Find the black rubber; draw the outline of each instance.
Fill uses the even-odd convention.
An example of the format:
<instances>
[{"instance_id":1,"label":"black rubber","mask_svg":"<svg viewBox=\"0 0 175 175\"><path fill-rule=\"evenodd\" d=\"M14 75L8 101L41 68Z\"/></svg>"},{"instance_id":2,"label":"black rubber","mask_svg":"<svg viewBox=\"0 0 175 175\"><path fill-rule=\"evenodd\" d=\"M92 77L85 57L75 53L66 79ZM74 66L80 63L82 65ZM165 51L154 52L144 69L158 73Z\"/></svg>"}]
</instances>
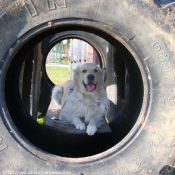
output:
<instances>
[{"instance_id":1,"label":"black rubber","mask_svg":"<svg viewBox=\"0 0 175 175\"><path fill-rule=\"evenodd\" d=\"M90 1L78 0L51 0L43 1L35 0L15 1L0 1L0 8L0 108L0 174L10 173L51 174L54 172L58 174L76 174L92 175L97 174L102 175L158 174L167 165L174 166L175 119L174 115L175 111L175 65L174 54L175 46L174 25L175 21L173 15L175 12L175 7L172 2L162 9L153 1L117 1L113 0L109 1L99 0ZM29 115L21 98L19 88L19 79L22 66L25 60L30 54L34 46L53 34L60 33L66 31L82 31L99 36L107 41L111 45L111 49L107 54L112 57L106 66L108 72L110 66L114 70L114 74L106 76L110 80L111 86L124 77L125 81L119 85L126 88L125 92L120 89L117 94L124 99L123 105L120 109L112 112L113 118L110 122L112 134L97 134L93 137L76 135L78 136L67 135L51 128L47 128L40 125ZM126 78L124 74L122 67L126 67L127 73Z\"/></svg>"}]
</instances>

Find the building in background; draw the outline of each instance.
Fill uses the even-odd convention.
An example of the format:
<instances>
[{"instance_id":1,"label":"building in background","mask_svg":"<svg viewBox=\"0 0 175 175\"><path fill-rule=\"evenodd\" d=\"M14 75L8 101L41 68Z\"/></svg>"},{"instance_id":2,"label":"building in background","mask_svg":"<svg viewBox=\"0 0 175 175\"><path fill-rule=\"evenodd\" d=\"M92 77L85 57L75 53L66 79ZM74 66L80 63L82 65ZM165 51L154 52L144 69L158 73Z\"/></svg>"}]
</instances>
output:
<instances>
[{"instance_id":1,"label":"building in background","mask_svg":"<svg viewBox=\"0 0 175 175\"><path fill-rule=\"evenodd\" d=\"M56 44L50 51L47 57L46 62L46 66L55 66L59 67L63 66L68 68L68 74L71 80L73 77L73 69L75 69L78 65L83 63L86 62L92 62L97 64L98 65L100 64L99 57L96 51L91 45L84 41L79 39L66 39Z\"/></svg>"},{"instance_id":2,"label":"building in background","mask_svg":"<svg viewBox=\"0 0 175 175\"><path fill-rule=\"evenodd\" d=\"M71 38L70 43L69 55L71 63L86 62L92 62L98 64L99 64L99 59L98 55L96 51L91 45L84 41L79 39L72 39Z\"/></svg>"}]
</instances>

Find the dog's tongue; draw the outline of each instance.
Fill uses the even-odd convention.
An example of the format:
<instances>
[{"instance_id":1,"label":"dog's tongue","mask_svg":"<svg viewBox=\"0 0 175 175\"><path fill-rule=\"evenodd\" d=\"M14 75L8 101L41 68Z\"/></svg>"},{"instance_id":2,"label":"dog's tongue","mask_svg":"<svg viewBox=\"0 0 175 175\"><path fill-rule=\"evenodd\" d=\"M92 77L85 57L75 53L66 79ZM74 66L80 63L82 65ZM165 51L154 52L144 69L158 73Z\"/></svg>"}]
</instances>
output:
<instances>
[{"instance_id":1,"label":"dog's tongue","mask_svg":"<svg viewBox=\"0 0 175 175\"><path fill-rule=\"evenodd\" d=\"M87 84L89 85L86 85L87 90L90 92L94 91L95 89L95 85L91 84Z\"/></svg>"}]
</instances>

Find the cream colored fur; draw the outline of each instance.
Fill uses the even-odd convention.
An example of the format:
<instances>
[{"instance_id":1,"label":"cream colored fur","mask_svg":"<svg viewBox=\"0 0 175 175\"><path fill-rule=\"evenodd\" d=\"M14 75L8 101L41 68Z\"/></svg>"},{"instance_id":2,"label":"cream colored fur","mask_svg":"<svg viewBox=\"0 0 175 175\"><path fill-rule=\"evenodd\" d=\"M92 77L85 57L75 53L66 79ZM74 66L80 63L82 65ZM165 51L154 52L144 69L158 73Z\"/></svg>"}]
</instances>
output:
<instances>
[{"instance_id":1,"label":"cream colored fur","mask_svg":"<svg viewBox=\"0 0 175 175\"><path fill-rule=\"evenodd\" d=\"M57 103L63 106L59 115L59 119L64 120L74 125L77 129L84 130L86 129L87 134L90 135L94 135L96 131L102 117L106 115L109 107L109 101L107 97L106 92L104 85L104 77L105 71L99 68L96 64L92 63L86 63L74 69L74 75L73 80L71 80L67 82L62 85L57 85L53 90L52 95L52 99ZM91 80L91 84L97 85L96 86L96 88L91 92L89 92L87 88L86 88L89 82L88 75L94 76L93 80ZM84 122L80 119L85 116L85 120ZM86 126L87 123L87 128Z\"/></svg>"}]
</instances>

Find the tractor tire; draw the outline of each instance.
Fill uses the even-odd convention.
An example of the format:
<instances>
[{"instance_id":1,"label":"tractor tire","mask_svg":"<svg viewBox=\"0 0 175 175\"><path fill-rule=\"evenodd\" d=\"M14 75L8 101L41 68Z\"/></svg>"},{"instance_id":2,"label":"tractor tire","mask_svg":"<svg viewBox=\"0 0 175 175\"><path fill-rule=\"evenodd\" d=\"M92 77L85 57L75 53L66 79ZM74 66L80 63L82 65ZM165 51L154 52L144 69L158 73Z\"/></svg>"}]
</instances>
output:
<instances>
[{"instance_id":1,"label":"tractor tire","mask_svg":"<svg viewBox=\"0 0 175 175\"><path fill-rule=\"evenodd\" d=\"M174 1L154 1L150 0L144 1L135 0L121 1L112 0L108 1L102 0L87 1L83 0L17 0L10 1L1 0L0 5L0 123L0 174L69 174L76 175L80 174L87 175L144 175L163 174L168 174L169 168L175 166L175 92L175 20L174 16L175 12L175 8ZM54 34L67 31L75 31L75 30L91 33L104 39L112 45L113 50L109 53L107 48L106 52L111 55L110 65L106 66L109 70L112 65L114 70L113 74L108 75L107 79L111 77L111 86L120 79L118 65L123 61L128 73L125 79L128 84L125 96L123 105L118 112L114 112L114 118L109 122L112 132L111 134L96 134L91 137L84 135L69 135L45 126L38 124L30 115L21 99L20 88L20 75L23 63L30 53L32 48L46 38Z\"/></svg>"}]
</instances>

